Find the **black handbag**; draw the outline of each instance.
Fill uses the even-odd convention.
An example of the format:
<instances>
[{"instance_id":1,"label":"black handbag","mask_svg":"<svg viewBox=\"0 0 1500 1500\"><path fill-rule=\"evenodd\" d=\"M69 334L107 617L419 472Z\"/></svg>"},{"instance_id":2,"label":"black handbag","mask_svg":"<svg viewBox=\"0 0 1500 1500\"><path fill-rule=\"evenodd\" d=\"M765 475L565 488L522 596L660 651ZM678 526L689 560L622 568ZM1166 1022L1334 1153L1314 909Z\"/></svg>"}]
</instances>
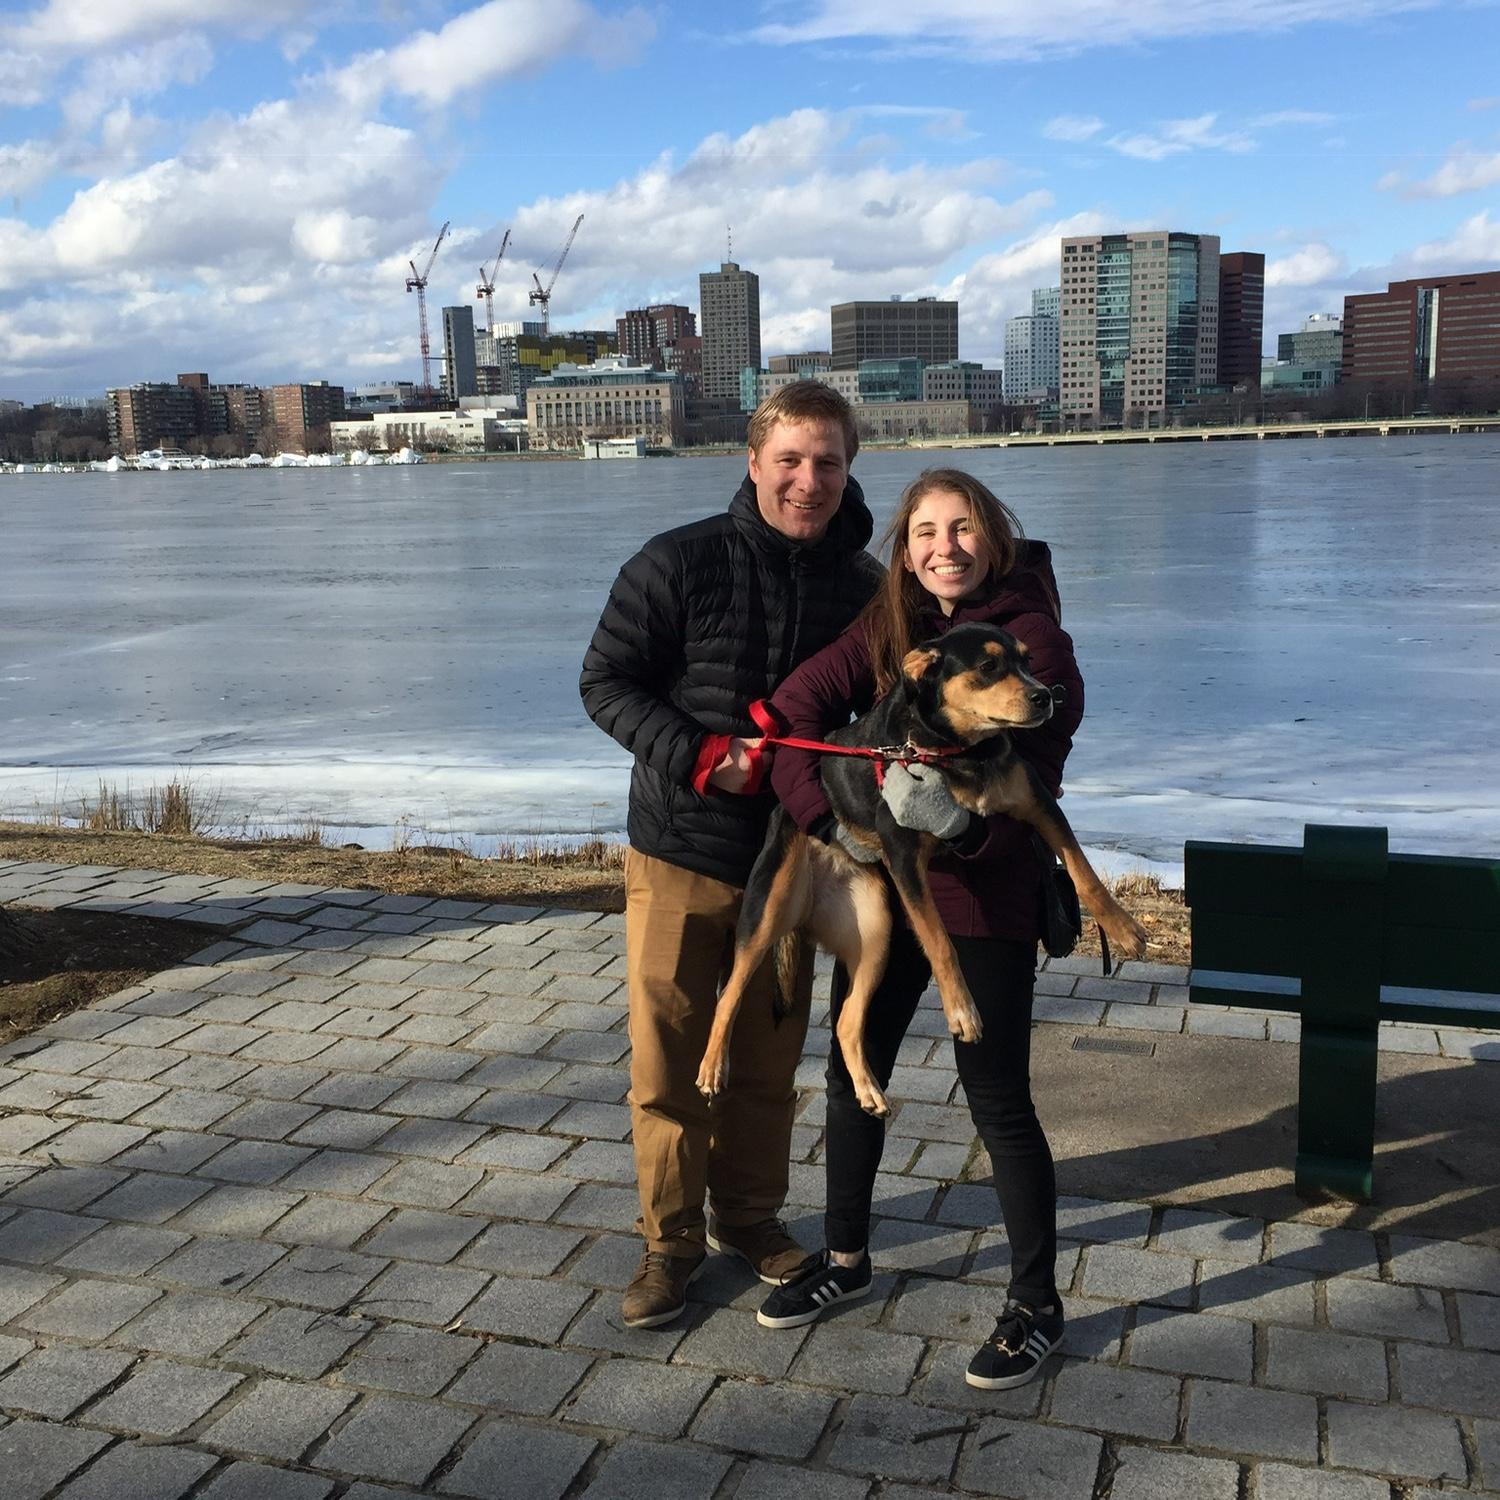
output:
<instances>
[{"instance_id":1,"label":"black handbag","mask_svg":"<svg viewBox=\"0 0 1500 1500\"><path fill-rule=\"evenodd\" d=\"M1041 943L1047 954L1054 958L1067 957L1072 953L1082 933L1082 916L1080 902L1073 882L1067 871L1055 858L1051 850L1038 835L1032 834L1032 842L1041 865Z\"/></svg>"}]
</instances>

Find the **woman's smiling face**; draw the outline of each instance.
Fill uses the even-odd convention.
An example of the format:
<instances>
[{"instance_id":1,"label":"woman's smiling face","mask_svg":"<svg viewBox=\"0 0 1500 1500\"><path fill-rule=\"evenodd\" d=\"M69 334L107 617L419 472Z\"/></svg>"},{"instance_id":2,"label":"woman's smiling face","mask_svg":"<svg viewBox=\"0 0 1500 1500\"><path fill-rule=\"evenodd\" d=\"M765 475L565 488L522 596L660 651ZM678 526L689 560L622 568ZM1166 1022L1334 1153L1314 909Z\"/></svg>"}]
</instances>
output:
<instances>
[{"instance_id":1,"label":"woman's smiling face","mask_svg":"<svg viewBox=\"0 0 1500 1500\"><path fill-rule=\"evenodd\" d=\"M937 599L945 614L951 614L955 604L977 590L991 572L988 550L972 525L970 503L966 496L952 491L936 491L925 496L913 510L907 527L905 567L913 572L920 585Z\"/></svg>"}]
</instances>

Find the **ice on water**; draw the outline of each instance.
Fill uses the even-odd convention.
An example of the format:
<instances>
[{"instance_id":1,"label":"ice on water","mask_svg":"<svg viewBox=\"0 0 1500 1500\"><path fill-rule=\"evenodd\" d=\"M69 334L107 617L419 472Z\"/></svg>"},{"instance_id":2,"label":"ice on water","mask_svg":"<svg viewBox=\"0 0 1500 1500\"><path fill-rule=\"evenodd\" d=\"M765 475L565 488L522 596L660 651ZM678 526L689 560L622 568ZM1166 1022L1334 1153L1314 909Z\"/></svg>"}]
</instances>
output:
<instances>
[{"instance_id":1,"label":"ice on water","mask_svg":"<svg viewBox=\"0 0 1500 1500\"><path fill-rule=\"evenodd\" d=\"M186 770L219 793L224 822L263 828L315 819L367 846L386 841L399 820L440 837L622 831L629 760L584 718L577 693L578 664L615 570L647 535L724 505L744 470L738 460L702 458L609 465L524 462L411 467L0 477L0 808L21 814L94 792L98 781L141 787ZM986 479L1053 548L1065 612L1087 679L1087 716L1069 763L1064 806L1085 844L1122 869L1151 861L1173 872L1185 837L1297 841L1305 821L1382 822L1398 847L1467 854L1500 852L1500 516L1493 503L1500 439L1434 437L862 455L856 467L881 524L905 481L928 464L962 463Z\"/></svg>"}]
</instances>

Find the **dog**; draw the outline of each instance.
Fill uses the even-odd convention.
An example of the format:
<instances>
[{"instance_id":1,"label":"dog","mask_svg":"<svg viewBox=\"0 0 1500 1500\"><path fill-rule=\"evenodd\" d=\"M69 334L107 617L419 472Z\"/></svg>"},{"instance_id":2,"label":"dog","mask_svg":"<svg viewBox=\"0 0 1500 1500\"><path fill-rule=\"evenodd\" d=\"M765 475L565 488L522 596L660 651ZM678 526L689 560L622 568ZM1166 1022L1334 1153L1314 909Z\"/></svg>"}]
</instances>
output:
<instances>
[{"instance_id":1,"label":"dog","mask_svg":"<svg viewBox=\"0 0 1500 1500\"><path fill-rule=\"evenodd\" d=\"M719 998L696 1086L710 1101L726 1087L728 1042L748 983L774 945L785 996L797 961L796 936L803 931L846 966L850 986L837 1026L839 1044L862 1109L882 1118L890 1109L867 1064L862 1041L867 1011L884 971L893 926L882 862L932 968L950 1033L967 1043L979 1040L981 1021L928 887L927 867L942 841L897 824L880 792L884 761L925 761L937 767L958 805L981 815L1005 813L1030 825L1062 861L1083 900L1116 950L1131 958L1145 953L1146 933L1117 902L1092 869L1057 802L1012 743L1011 732L1039 727L1054 713L1053 694L1027 671L1028 649L1010 633L991 625L965 624L907 653L901 680L866 713L828 736L828 743L855 752L823 756L821 778L844 834L881 861L863 864L841 847L809 837L778 807L744 892L731 973Z\"/></svg>"}]
</instances>

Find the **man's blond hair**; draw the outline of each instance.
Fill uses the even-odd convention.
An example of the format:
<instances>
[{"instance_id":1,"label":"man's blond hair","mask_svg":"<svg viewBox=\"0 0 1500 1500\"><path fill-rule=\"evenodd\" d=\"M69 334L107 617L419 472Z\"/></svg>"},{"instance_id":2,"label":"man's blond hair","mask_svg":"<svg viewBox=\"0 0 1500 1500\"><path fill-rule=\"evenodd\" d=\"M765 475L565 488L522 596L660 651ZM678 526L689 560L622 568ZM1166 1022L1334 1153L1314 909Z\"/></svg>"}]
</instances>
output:
<instances>
[{"instance_id":1,"label":"man's blond hair","mask_svg":"<svg viewBox=\"0 0 1500 1500\"><path fill-rule=\"evenodd\" d=\"M813 379L803 379L785 385L772 394L755 410L748 425L749 448L757 454L775 426L780 423L796 424L814 422L825 422L839 425L844 435L847 461L852 462L858 450L859 440L854 416L848 401L831 387Z\"/></svg>"}]
</instances>

